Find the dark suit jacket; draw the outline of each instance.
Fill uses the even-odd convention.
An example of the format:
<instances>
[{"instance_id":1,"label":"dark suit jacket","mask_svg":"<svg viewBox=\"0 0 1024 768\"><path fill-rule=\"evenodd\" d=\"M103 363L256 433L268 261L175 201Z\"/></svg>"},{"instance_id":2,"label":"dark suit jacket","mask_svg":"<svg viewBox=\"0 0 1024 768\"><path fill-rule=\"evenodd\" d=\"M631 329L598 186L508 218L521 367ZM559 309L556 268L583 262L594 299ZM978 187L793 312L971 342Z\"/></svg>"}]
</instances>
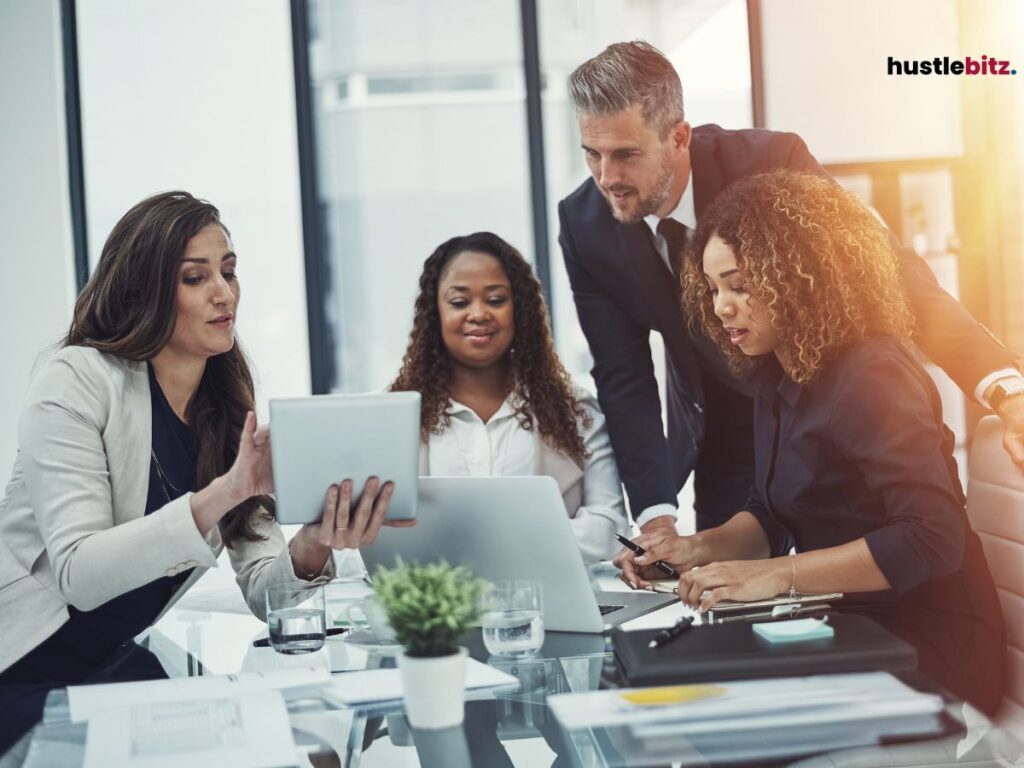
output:
<instances>
[{"instance_id":1,"label":"dark suit jacket","mask_svg":"<svg viewBox=\"0 0 1024 768\"><path fill-rule=\"evenodd\" d=\"M593 374L619 468L634 515L657 503L675 503L678 492L696 464L705 439L705 422L716 420L705 405L737 400L715 396L728 390L748 391L742 383L726 383L721 375L708 376L709 362L721 353L706 346L703 356L696 347L710 341L691 339L678 304L675 283L657 253L645 222L628 225L617 222L592 178L559 203L560 241L581 325L594 359ZM918 326L920 347L970 395L983 375L1016 364L1016 358L939 286L927 264L910 249L898 248L902 277ZM697 220L716 195L734 180L769 169L786 168L827 175L797 135L757 129L727 130L715 125L703 125L693 129L690 150ZM662 334L666 347L668 435L666 440L649 344L651 330ZM752 473L753 435L746 430L733 430L736 434L714 434L715 450L727 455L730 442ZM744 407L753 408L748 397Z\"/></svg>"}]
</instances>

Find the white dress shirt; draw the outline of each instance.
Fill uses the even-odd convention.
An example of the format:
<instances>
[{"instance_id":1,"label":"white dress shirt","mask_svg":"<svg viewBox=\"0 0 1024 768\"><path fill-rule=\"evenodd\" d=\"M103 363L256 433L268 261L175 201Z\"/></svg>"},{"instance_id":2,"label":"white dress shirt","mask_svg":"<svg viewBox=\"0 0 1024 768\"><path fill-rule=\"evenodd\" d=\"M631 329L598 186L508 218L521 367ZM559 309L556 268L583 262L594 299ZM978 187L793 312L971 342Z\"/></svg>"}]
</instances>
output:
<instances>
[{"instance_id":1,"label":"white dress shirt","mask_svg":"<svg viewBox=\"0 0 1024 768\"><path fill-rule=\"evenodd\" d=\"M428 444L430 474L436 476L470 476L474 477L532 475L536 465L537 441L532 433L522 428L515 414L516 394L511 394L486 424L471 408L455 401L450 405L451 426L438 435L431 435ZM591 425L580 429L588 456L583 467L583 502L578 511L568 510L572 527L584 559L589 562L611 558L620 548L614 534L628 535L629 530L619 477L604 419L595 398L583 390L575 387L574 393L591 418Z\"/></svg>"}]
</instances>

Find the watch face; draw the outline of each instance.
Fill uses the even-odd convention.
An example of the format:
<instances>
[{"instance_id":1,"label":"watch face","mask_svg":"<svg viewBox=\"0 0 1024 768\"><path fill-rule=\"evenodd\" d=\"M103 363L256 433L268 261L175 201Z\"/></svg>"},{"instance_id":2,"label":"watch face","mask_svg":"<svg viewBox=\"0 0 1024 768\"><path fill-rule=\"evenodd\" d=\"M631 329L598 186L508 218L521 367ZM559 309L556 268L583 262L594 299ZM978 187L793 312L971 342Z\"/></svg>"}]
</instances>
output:
<instances>
[{"instance_id":1,"label":"watch face","mask_svg":"<svg viewBox=\"0 0 1024 768\"><path fill-rule=\"evenodd\" d=\"M1017 394L1024 393L1024 376L1012 379L1007 379L1003 381L997 382L997 387L1002 390L1004 396L1008 396Z\"/></svg>"}]
</instances>

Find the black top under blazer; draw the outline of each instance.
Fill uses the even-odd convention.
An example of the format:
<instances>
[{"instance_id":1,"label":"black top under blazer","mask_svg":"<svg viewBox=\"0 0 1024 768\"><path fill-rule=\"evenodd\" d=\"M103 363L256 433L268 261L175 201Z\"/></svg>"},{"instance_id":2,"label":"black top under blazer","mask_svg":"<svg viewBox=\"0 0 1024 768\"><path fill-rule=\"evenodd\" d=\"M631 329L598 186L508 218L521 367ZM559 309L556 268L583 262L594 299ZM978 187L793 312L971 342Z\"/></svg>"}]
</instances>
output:
<instances>
[{"instance_id":1,"label":"black top under blazer","mask_svg":"<svg viewBox=\"0 0 1024 768\"><path fill-rule=\"evenodd\" d=\"M559 203L560 231L559 238L579 318L594 361L592 372L619 468L634 516L656 503L676 504L677 495L707 445L706 423L730 423L728 411L746 407L748 424L752 405L750 385L728 378L724 355L707 339L691 339L678 303L678 287L657 253L646 223L622 224L616 221L592 178ZM1016 364L1016 358L939 286L927 264L910 249L898 248L901 273L919 331L916 343L969 394L985 374ZM690 152L697 220L720 191L737 179L770 169L787 168L828 176L797 135L759 129L727 130L713 124L693 128ZM753 472L753 435L749 429L713 429L714 452L748 465L749 477ZM651 330L663 335L666 350L668 431L666 440L649 343Z\"/></svg>"},{"instance_id":2,"label":"black top under blazer","mask_svg":"<svg viewBox=\"0 0 1024 768\"><path fill-rule=\"evenodd\" d=\"M756 480L747 506L768 533L774 556L784 556L793 543L800 552L830 548L863 538L892 590L846 595L841 607L870 616L917 648L919 670L990 714L1000 703L1006 664L1006 642L1001 609L978 535L970 528L953 450L955 438L943 423L940 397L932 380L910 352L891 337L875 337L850 345L808 385L800 385L784 374L773 355L760 359L755 402Z\"/></svg>"}]
</instances>

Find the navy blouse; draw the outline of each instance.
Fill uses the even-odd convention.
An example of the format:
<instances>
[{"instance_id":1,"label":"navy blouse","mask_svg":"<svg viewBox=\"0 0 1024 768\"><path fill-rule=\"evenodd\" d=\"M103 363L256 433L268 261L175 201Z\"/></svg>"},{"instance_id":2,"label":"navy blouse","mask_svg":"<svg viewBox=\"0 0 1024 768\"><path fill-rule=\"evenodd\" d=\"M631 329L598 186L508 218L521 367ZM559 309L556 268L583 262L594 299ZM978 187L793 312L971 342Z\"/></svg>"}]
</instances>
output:
<instances>
[{"instance_id":1,"label":"navy blouse","mask_svg":"<svg viewBox=\"0 0 1024 768\"><path fill-rule=\"evenodd\" d=\"M815 381L804 387L787 377L773 356L762 361L755 404L756 481L746 508L759 519L771 542L773 556L784 555L794 544L798 552L834 547L863 537L876 563L893 588L882 592L849 594L843 602L845 608L868 614L916 646L921 670L988 712L998 703L1005 660L1005 636L999 603L978 536L970 529L964 509L965 501L953 455L954 437L942 422L941 404L936 386L912 354L893 338L876 337L850 345Z\"/></svg>"}]
</instances>

